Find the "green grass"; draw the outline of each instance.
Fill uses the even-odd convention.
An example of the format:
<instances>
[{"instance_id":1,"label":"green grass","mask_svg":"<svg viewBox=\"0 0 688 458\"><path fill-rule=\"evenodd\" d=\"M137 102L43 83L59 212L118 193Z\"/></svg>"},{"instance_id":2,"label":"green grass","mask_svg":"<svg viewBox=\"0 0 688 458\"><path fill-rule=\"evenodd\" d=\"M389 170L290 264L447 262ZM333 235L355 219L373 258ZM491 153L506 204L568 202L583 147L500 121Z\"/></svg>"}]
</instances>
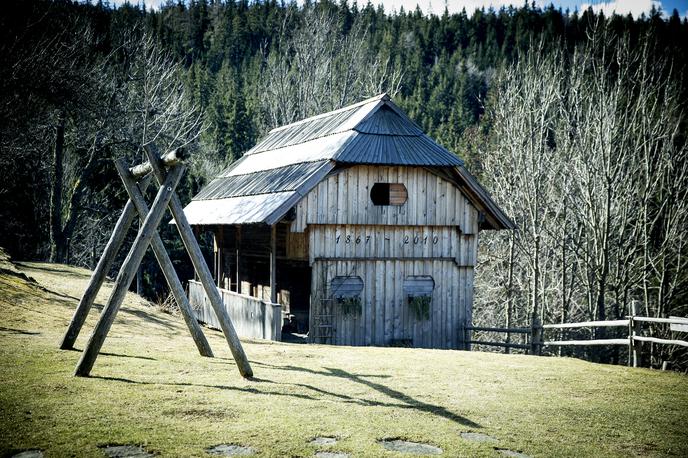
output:
<instances>
[{"instance_id":1,"label":"green grass","mask_svg":"<svg viewBox=\"0 0 688 458\"><path fill-rule=\"evenodd\" d=\"M688 378L674 373L601 365L570 359L468 352L398 348L358 348L243 341L257 379L242 380L219 331L205 330L216 356L212 359L200 357L180 318L164 314L133 294L128 296L89 378L71 376L81 351L61 351L56 348L88 279L89 271L50 264L20 264L19 269L39 282L32 284L7 271L0 271L0 455L31 448L43 449L46 456L103 456L98 447L109 444L139 444L163 456L205 456L204 449L223 442L256 448L259 456L313 456L317 450L343 451L355 456L404 456L382 448L376 441L386 438L402 438L440 446L446 456L498 456L493 444L473 443L460 438L461 431L476 431L498 438L498 447L521 451L531 456L688 456ZM318 435L335 436L341 440L335 446L316 448L308 442ZM98 314L94 309L76 345L81 350ZM111 284L98 297L98 303L105 303Z\"/></svg>"}]
</instances>

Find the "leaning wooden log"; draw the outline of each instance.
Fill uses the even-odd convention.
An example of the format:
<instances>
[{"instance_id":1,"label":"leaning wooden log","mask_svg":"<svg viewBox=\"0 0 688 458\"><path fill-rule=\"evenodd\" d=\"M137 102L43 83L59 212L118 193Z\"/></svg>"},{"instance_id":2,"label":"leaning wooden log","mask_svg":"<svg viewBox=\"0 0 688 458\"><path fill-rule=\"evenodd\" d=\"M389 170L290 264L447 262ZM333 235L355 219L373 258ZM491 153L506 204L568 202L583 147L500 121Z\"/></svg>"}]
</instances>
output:
<instances>
[{"instance_id":1,"label":"leaning wooden log","mask_svg":"<svg viewBox=\"0 0 688 458\"><path fill-rule=\"evenodd\" d=\"M240 374L246 378L253 377L253 372L234 327L222 301L220 294L214 283L211 273L203 257L202 253L178 198L175 194L169 201L169 207L176 223L177 228L195 269L209 299L239 370ZM158 182L165 181L165 172L162 167L157 149L152 143L144 147Z\"/></svg>"},{"instance_id":2,"label":"leaning wooden log","mask_svg":"<svg viewBox=\"0 0 688 458\"><path fill-rule=\"evenodd\" d=\"M101 257L92 275L88 285L75 311L60 345L60 349L72 349L105 278L111 267L117 254L136 215L136 210L131 200L126 204ZM140 184L142 191L146 190L153 176L148 176L143 179Z\"/></svg>"},{"instance_id":3,"label":"leaning wooden log","mask_svg":"<svg viewBox=\"0 0 688 458\"><path fill-rule=\"evenodd\" d=\"M110 296L106 304L83 352L75 370L74 376L88 376L98 355L121 304L141 262L148 246L155 233L164 213L184 170L184 166L173 167L160 187L152 206L121 268Z\"/></svg>"},{"instance_id":4,"label":"leaning wooden log","mask_svg":"<svg viewBox=\"0 0 688 458\"><path fill-rule=\"evenodd\" d=\"M202 356L212 357L213 354L209 344L203 333L201 328L193 313L191 306L187 298L183 287L178 277L171 261L166 251L163 243L159 235L156 230L151 241L151 245L155 256L173 295L178 305L192 337L199 351ZM140 217L143 220L149 211L142 194L126 166L126 162L122 159L114 162L131 200L133 202Z\"/></svg>"},{"instance_id":5,"label":"leaning wooden log","mask_svg":"<svg viewBox=\"0 0 688 458\"><path fill-rule=\"evenodd\" d=\"M180 164L186 158L186 152L182 147L163 154L160 158L160 160L164 166L169 167ZM128 170L134 178L137 179L152 172L152 168L150 162L146 162L132 167Z\"/></svg>"}]
</instances>

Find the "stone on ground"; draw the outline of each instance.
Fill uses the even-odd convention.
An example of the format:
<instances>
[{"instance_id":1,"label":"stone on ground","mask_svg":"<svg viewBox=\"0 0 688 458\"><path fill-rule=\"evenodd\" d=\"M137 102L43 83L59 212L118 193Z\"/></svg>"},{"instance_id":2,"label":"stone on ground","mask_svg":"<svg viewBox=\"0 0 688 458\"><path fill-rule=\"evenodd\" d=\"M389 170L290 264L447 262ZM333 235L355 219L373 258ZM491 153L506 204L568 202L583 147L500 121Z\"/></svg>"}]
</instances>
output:
<instances>
[{"instance_id":1,"label":"stone on ground","mask_svg":"<svg viewBox=\"0 0 688 458\"><path fill-rule=\"evenodd\" d=\"M423 455L438 455L443 453L443 449L432 445L407 441L396 439L391 439L389 440L385 440L379 441L383 446L387 450L410 454Z\"/></svg>"},{"instance_id":2,"label":"stone on ground","mask_svg":"<svg viewBox=\"0 0 688 458\"><path fill-rule=\"evenodd\" d=\"M12 458L43 458L43 454L41 450L26 450L13 455L12 454Z\"/></svg>"},{"instance_id":3,"label":"stone on ground","mask_svg":"<svg viewBox=\"0 0 688 458\"><path fill-rule=\"evenodd\" d=\"M347 453L341 452L328 452L320 451L315 454L315 458L348 458L351 456Z\"/></svg>"},{"instance_id":4,"label":"stone on ground","mask_svg":"<svg viewBox=\"0 0 688 458\"><path fill-rule=\"evenodd\" d=\"M246 456L255 454L256 450L252 448L238 445L230 444L221 444L208 448L207 451L209 454L223 456Z\"/></svg>"}]
</instances>

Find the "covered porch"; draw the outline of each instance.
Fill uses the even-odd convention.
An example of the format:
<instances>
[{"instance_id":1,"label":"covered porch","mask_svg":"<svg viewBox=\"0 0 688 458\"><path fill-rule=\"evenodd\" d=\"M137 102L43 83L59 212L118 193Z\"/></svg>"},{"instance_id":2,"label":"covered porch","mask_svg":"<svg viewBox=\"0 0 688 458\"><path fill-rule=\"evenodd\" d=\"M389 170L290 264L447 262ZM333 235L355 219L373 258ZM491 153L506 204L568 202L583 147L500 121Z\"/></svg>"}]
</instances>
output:
<instances>
[{"instance_id":1,"label":"covered porch","mask_svg":"<svg viewBox=\"0 0 688 458\"><path fill-rule=\"evenodd\" d=\"M239 335L245 337L281 340L283 328L286 333L307 334L309 318L311 270L308 260L307 240L304 233L291 233L289 222L279 222L273 225L263 224L207 225L196 226L196 230L212 236L213 244L213 276L227 310ZM199 320L211 326L217 326L216 319L200 284L189 281L189 298Z\"/></svg>"}]
</instances>

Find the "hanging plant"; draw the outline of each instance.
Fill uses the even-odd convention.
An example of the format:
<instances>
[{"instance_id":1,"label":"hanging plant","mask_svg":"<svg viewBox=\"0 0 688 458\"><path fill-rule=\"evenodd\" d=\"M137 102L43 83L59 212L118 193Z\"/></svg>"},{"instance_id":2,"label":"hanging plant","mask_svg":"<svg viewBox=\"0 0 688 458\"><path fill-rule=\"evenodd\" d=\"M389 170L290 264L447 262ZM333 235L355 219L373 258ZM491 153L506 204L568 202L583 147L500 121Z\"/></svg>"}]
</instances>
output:
<instances>
[{"instance_id":1,"label":"hanging plant","mask_svg":"<svg viewBox=\"0 0 688 458\"><path fill-rule=\"evenodd\" d=\"M355 296L353 297L337 297L336 301L339 306L341 313L345 316L349 316L360 315L362 311L362 308L360 296Z\"/></svg>"},{"instance_id":2,"label":"hanging plant","mask_svg":"<svg viewBox=\"0 0 688 458\"><path fill-rule=\"evenodd\" d=\"M430 317L430 307L432 296L428 295L423 295L421 296L409 296L408 301L409 307L414 313L417 320L428 320Z\"/></svg>"}]
</instances>

